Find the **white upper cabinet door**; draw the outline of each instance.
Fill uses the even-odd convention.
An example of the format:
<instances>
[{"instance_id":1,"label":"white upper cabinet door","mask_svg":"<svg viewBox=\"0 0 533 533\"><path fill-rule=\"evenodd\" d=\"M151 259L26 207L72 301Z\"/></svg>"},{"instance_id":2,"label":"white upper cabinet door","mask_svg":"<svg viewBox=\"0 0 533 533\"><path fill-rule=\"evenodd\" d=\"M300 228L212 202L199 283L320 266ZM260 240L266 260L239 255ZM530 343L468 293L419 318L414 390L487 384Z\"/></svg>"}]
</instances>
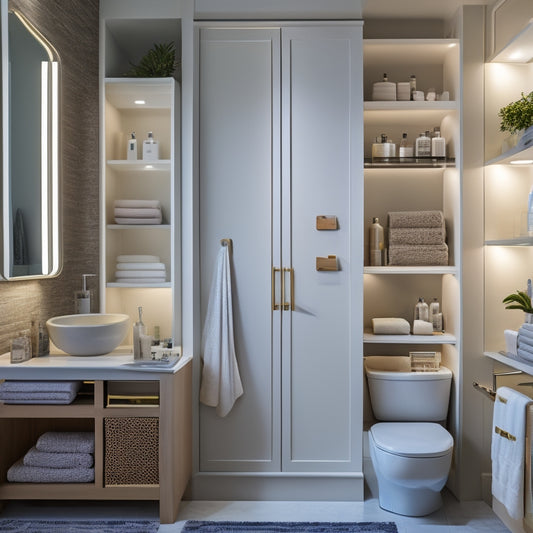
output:
<instances>
[{"instance_id":1,"label":"white upper cabinet door","mask_svg":"<svg viewBox=\"0 0 533 533\"><path fill-rule=\"evenodd\" d=\"M233 311L236 351L244 392L226 418L219 418L212 407L200 406L200 468L204 471L280 471L280 316L273 317L271 310L272 295L271 290L272 266L279 263L279 246L275 247L273 242L279 242L280 120L280 82L279 29L225 29L201 28L199 42L199 139L201 306L203 325L215 261L222 237L233 240Z\"/></svg>"},{"instance_id":2,"label":"white upper cabinet door","mask_svg":"<svg viewBox=\"0 0 533 533\"><path fill-rule=\"evenodd\" d=\"M358 26L282 28L282 175L283 221L282 246L283 266L293 268L293 312L283 314L282 374L283 378L282 400L283 471L352 471L361 469L362 415L362 248L362 107L362 28ZM337 271L317 271L316 259L336 256ZM329 230L316 229L319 216L336 217L338 228Z\"/></svg>"}]
</instances>

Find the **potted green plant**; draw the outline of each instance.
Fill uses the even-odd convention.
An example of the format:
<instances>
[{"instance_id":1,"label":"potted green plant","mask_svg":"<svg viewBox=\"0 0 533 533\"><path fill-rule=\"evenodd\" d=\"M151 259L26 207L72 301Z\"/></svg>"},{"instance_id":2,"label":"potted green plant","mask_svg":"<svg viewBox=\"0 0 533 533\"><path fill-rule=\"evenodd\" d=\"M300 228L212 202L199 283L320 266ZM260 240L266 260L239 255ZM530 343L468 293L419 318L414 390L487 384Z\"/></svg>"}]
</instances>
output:
<instances>
[{"instance_id":1,"label":"potted green plant","mask_svg":"<svg viewBox=\"0 0 533 533\"><path fill-rule=\"evenodd\" d=\"M177 66L176 59L175 43L171 42L169 43L154 44L153 48L148 51L141 59L138 65L132 64L132 67L126 75L132 77L172 77Z\"/></svg>"},{"instance_id":2,"label":"potted green plant","mask_svg":"<svg viewBox=\"0 0 533 533\"><path fill-rule=\"evenodd\" d=\"M500 127L500 131L504 132L506 131L512 134L520 132L527 129L533 125L533 91L526 95L522 91L520 100L515 101L500 109L498 115L501 120Z\"/></svg>"},{"instance_id":3,"label":"potted green plant","mask_svg":"<svg viewBox=\"0 0 533 533\"><path fill-rule=\"evenodd\" d=\"M529 323L533 323L533 308L532 304L531 299L528 294L524 291L517 290L516 293L513 293L507 296L503 299L503 303L507 305L505 308L510 310L517 309L523 311L525 314L525 322Z\"/></svg>"}]
</instances>

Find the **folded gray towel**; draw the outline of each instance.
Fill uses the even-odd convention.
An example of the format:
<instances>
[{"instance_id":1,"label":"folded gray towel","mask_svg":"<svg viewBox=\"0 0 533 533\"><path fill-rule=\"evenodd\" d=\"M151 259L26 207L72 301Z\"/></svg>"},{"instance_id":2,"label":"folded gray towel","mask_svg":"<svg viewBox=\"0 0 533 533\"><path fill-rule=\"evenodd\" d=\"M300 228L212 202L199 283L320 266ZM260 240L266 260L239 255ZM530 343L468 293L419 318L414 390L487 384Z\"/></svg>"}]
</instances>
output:
<instances>
[{"instance_id":1,"label":"folded gray towel","mask_svg":"<svg viewBox=\"0 0 533 533\"><path fill-rule=\"evenodd\" d=\"M36 444L36 448L40 451L57 453L61 452L78 453L94 453L94 432L55 432L51 431L45 433L39 437Z\"/></svg>"},{"instance_id":2,"label":"folded gray towel","mask_svg":"<svg viewBox=\"0 0 533 533\"><path fill-rule=\"evenodd\" d=\"M45 483L86 483L94 481L94 468L49 468L29 466L24 465L22 459L20 459L8 469L7 476L7 481L12 482Z\"/></svg>"},{"instance_id":3,"label":"folded gray towel","mask_svg":"<svg viewBox=\"0 0 533 533\"><path fill-rule=\"evenodd\" d=\"M442 227L445 223L442 211L435 211L408 211L390 212L388 213L389 221L389 228L417 228Z\"/></svg>"},{"instance_id":4,"label":"folded gray towel","mask_svg":"<svg viewBox=\"0 0 533 533\"><path fill-rule=\"evenodd\" d=\"M54 468L91 468L94 463L94 458L92 454L86 453L66 453L40 452L34 445L26 454L23 459L23 464L27 466Z\"/></svg>"},{"instance_id":5,"label":"folded gray towel","mask_svg":"<svg viewBox=\"0 0 533 533\"><path fill-rule=\"evenodd\" d=\"M7 404L61 404L63 405L72 403L78 394L74 393L46 392L28 393L30 392L0 392L0 400Z\"/></svg>"},{"instance_id":6,"label":"folded gray towel","mask_svg":"<svg viewBox=\"0 0 533 533\"><path fill-rule=\"evenodd\" d=\"M388 234L389 246L394 245L434 245L445 244L446 236L445 226L440 227L420 228L390 228Z\"/></svg>"},{"instance_id":7,"label":"folded gray towel","mask_svg":"<svg viewBox=\"0 0 533 533\"><path fill-rule=\"evenodd\" d=\"M82 381L32 381L8 380L0 384L0 392L29 392L33 393L38 392L78 392L82 385Z\"/></svg>"},{"instance_id":8,"label":"folded gray towel","mask_svg":"<svg viewBox=\"0 0 533 533\"><path fill-rule=\"evenodd\" d=\"M439 266L448 265L448 248L446 244L440 245L403 245L389 246L389 265L398 266Z\"/></svg>"}]
</instances>

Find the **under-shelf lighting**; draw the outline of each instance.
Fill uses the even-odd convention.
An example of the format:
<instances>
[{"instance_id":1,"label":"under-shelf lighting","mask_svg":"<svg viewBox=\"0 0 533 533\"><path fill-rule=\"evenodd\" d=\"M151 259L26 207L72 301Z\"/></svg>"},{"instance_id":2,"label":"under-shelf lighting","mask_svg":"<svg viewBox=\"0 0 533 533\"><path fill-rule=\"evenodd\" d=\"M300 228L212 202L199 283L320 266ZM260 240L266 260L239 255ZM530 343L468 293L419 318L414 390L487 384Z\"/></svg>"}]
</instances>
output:
<instances>
[{"instance_id":1,"label":"under-shelf lighting","mask_svg":"<svg viewBox=\"0 0 533 533\"><path fill-rule=\"evenodd\" d=\"M134 104L139 105L145 105L147 101L140 99L134 101Z\"/></svg>"},{"instance_id":2,"label":"under-shelf lighting","mask_svg":"<svg viewBox=\"0 0 533 533\"><path fill-rule=\"evenodd\" d=\"M517 165L529 165L533 164L533 160L529 159L525 160L516 160L510 161L510 164Z\"/></svg>"},{"instance_id":3,"label":"under-shelf lighting","mask_svg":"<svg viewBox=\"0 0 533 533\"><path fill-rule=\"evenodd\" d=\"M506 46L491 59L491 62L507 62L528 63L533 57L533 19L530 19L529 21L522 31L517 34Z\"/></svg>"}]
</instances>

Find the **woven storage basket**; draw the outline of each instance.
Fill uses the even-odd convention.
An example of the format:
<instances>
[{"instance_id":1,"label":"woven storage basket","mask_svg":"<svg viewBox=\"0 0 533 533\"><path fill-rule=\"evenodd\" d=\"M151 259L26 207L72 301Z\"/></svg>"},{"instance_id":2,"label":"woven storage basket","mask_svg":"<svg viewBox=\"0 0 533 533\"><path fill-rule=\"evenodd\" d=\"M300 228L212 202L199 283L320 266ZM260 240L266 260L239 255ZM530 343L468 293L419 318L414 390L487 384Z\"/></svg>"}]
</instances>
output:
<instances>
[{"instance_id":1,"label":"woven storage basket","mask_svg":"<svg viewBox=\"0 0 533 533\"><path fill-rule=\"evenodd\" d=\"M106 486L119 485L157 485L159 481L159 421L157 417L110 417L104 419L105 443L105 469L104 480Z\"/></svg>"}]
</instances>

